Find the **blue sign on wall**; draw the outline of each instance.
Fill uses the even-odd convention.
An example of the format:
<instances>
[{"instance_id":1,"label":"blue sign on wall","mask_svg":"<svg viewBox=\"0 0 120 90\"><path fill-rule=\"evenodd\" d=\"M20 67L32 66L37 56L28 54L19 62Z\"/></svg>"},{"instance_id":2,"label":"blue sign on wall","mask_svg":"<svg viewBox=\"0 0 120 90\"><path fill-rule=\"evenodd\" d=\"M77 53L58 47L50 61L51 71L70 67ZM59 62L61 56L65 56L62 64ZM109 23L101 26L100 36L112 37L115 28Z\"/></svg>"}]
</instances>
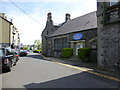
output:
<instances>
[{"instance_id":1,"label":"blue sign on wall","mask_svg":"<svg viewBox=\"0 0 120 90\"><path fill-rule=\"evenodd\" d=\"M74 34L73 37L74 40L79 40L84 36L80 33L76 33L78 34Z\"/></svg>"}]
</instances>

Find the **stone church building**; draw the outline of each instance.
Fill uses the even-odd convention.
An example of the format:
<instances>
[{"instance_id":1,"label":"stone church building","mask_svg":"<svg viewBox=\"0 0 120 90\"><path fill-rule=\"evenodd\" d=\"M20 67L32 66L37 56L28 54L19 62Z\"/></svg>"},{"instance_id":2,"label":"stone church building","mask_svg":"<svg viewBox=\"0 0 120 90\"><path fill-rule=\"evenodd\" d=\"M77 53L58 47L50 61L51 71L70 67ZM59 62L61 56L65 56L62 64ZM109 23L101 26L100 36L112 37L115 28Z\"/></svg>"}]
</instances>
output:
<instances>
[{"instance_id":1,"label":"stone church building","mask_svg":"<svg viewBox=\"0 0 120 90\"><path fill-rule=\"evenodd\" d=\"M96 60L97 58L97 21L96 12L92 12L85 15L72 19L71 18L70 19L71 15L67 13L65 16L65 22L62 23L56 26L54 24L53 26L52 15L51 13L48 13L47 18L46 26L42 33L42 54L46 56L61 57L61 52L63 48L73 48L74 50L74 56L77 56L78 54L78 49L80 48L87 47L92 48L91 57L92 58ZM80 37L82 38L77 38Z\"/></svg>"},{"instance_id":2,"label":"stone church building","mask_svg":"<svg viewBox=\"0 0 120 90\"><path fill-rule=\"evenodd\" d=\"M52 17L51 13L48 13L47 22L46 21L46 26L42 33L42 54L44 54L46 56L61 57L61 54L62 48L73 48L74 50L74 56L77 56L77 52L78 48L88 47L92 49L90 56L92 60L96 60L98 62L98 66L101 67L105 68L112 69L117 67L118 69L120 66L120 1L108 2L99 2L99 0L98 0L97 5L97 12L92 12L82 16L72 19L70 18L70 14L66 14L65 20L66 21L56 26L54 25L53 24Z\"/></svg>"}]
</instances>

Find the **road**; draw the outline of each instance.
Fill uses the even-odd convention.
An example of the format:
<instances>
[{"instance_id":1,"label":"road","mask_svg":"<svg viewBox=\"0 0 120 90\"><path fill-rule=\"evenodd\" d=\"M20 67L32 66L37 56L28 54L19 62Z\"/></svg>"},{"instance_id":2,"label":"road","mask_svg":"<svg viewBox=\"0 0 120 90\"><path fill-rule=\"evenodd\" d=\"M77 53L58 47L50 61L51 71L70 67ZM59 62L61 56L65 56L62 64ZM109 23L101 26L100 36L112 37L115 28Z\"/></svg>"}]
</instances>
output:
<instances>
[{"instance_id":1,"label":"road","mask_svg":"<svg viewBox=\"0 0 120 90\"><path fill-rule=\"evenodd\" d=\"M45 60L38 54L34 54L32 53L25 57L21 57L16 66L12 67L12 68L11 72L3 73L2 76L2 88L118 88L118 82L113 81L106 78L105 78L98 76L85 72L72 68L65 66L61 65L57 63Z\"/></svg>"}]
</instances>

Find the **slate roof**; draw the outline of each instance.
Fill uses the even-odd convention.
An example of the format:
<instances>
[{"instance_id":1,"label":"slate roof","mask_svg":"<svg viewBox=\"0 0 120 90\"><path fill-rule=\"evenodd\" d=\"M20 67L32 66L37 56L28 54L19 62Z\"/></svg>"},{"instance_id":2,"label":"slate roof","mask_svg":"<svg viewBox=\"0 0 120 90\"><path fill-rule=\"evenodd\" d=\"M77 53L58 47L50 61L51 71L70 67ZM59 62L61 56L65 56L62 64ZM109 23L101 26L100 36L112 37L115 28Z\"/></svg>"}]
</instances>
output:
<instances>
[{"instance_id":1,"label":"slate roof","mask_svg":"<svg viewBox=\"0 0 120 90\"><path fill-rule=\"evenodd\" d=\"M70 21L66 23L51 34L50 33L49 37L60 35L61 35L69 33L81 31L91 29L97 28L97 22L96 11L89 13L84 15L71 20Z\"/></svg>"}]
</instances>

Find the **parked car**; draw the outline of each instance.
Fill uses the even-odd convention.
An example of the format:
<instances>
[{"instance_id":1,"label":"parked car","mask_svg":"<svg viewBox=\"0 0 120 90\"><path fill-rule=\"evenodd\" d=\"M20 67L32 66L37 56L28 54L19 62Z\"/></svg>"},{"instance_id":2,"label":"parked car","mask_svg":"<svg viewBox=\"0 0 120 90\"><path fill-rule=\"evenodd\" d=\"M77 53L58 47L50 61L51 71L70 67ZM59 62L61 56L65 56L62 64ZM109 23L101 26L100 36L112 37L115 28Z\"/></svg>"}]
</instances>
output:
<instances>
[{"instance_id":1,"label":"parked car","mask_svg":"<svg viewBox=\"0 0 120 90\"><path fill-rule=\"evenodd\" d=\"M14 56L10 50L11 49L5 48L0 48L0 69L2 72L6 71L10 71L12 66L16 63L15 60Z\"/></svg>"},{"instance_id":2,"label":"parked car","mask_svg":"<svg viewBox=\"0 0 120 90\"><path fill-rule=\"evenodd\" d=\"M19 57L19 53L17 51L13 50L12 51L13 56L14 54L15 62L16 62L20 59ZM16 64L16 63L15 63L15 64Z\"/></svg>"},{"instance_id":3,"label":"parked car","mask_svg":"<svg viewBox=\"0 0 120 90\"><path fill-rule=\"evenodd\" d=\"M21 58L20 57L18 52L15 52L15 56L17 61Z\"/></svg>"},{"instance_id":4,"label":"parked car","mask_svg":"<svg viewBox=\"0 0 120 90\"><path fill-rule=\"evenodd\" d=\"M25 50L20 50L20 56L27 56L28 54L29 53Z\"/></svg>"}]
</instances>

